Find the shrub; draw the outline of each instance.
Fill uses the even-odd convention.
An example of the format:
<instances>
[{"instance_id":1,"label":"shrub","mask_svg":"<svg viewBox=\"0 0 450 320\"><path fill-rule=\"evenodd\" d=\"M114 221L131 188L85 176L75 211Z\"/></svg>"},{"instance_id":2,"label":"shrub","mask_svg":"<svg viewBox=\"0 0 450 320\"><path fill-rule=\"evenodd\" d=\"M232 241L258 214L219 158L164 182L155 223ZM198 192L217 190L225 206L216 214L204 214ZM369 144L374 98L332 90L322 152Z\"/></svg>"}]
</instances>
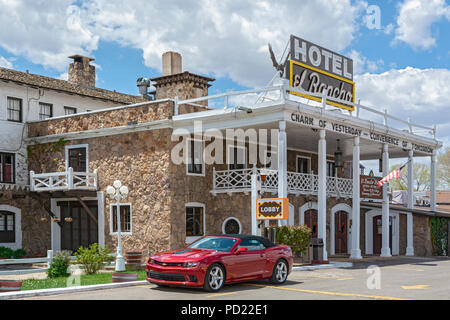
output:
<instances>
[{"instance_id":1,"label":"shrub","mask_svg":"<svg viewBox=\"0 0 450 320\"><path fill-rule=\"evenodd\" d=\"M306 250L310 241L311 229L305 225L299 226L286 226L276 227L276 237L277 243L282 244L289 245L291 248L294 255L301 253L306 253Z\"/></svg>"},{"instance_id":2,"label":"shrub","mask_svg":"<svg viewBox=\"0 0 450 320\"><path fill-rule=\"evenodd\" d=\"M12 257L16 259L20 259L26 256L27 254L27 252L23 249L18 249L14 251Z\"/></svg>"},{"instance_id":3,"label":"shrub","mask_svg":"<svg viewBox=\"0 0 450 320\"><path fill-rule=\"evenodd\" d=\"M47 269L47 274L48 278L66 277L70 275L67 271L68 267L69 267L70 261L71 252L69 251L62 251L55 254L48 270Z\"/></svg>"},{"instance_id":4,"label":"shrub","mask_svg":"<svg viewBox=\"0 0 450 320\"><path fill-rule=\"evenodd\" d=\"M4 258L11 259L14 255L14 250L11 249L6 247L1 246L0 249L0 258Z\"/></svg>"},{"instance_id":5,"label":"shrub","mask_svg":"<svg viewBox=\"0 0 450 320\"><path fill-rule=\"evenodd\" d=\"M80 247L75 254L78 263L83 265L87 274L95 274L105 263L113 260L114 258L109 255L113 251L105 247L100 249L99 244L95 243L88 247L89 248Z\"/></svg>"}]
</instances>

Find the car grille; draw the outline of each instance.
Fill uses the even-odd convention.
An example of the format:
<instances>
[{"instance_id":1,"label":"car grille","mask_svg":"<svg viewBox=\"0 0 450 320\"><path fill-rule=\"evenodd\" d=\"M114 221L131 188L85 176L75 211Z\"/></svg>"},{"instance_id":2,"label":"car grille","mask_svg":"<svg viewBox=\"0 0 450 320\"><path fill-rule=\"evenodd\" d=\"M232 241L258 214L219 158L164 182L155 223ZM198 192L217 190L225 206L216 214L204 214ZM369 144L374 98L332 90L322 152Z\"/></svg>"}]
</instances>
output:
<instances>
[{"instance_id":1,"label":"car grille","mask_svg":"<svg viewBox=\"0 0 450 320\"><path fill-rule=\"evenodd\" d=\"M153 260L153 264L154 264L167 267L182 267L183 265L183 263L181 262L158 262L160 261Z\"/></svg>"},{"instance_id":2,"label":"car grille","mask_svg":"<svg viewBox=\"0 0 450 320\"><path fill-rule=\"evenodd\" d=\"M171 281L180 281L182 282L186 281L185 278L186 277L182 274L163 273L152 271L150 271L150 278L158 280Z\"/></svg>"}]
</instances>

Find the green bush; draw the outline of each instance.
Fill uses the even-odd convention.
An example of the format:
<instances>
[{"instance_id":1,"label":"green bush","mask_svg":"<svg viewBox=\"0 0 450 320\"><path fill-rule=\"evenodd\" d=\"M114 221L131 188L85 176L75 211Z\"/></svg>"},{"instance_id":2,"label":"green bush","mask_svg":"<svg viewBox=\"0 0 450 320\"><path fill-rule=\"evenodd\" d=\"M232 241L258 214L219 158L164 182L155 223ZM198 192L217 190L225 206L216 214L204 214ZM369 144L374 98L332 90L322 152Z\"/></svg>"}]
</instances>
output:
<instances>
[{"instance_id":1,"label":"green bush","mask_svg":"<svg viewBox=\"0 0 450 320\"><path fill-rule=\"evenodd\" d=\"M433 254L439 256L447 256L448 228L448 219L441 217L430 217L429 222L431 229L432 246L433 250Z\"/></svg>"},{"instance_id":2,"label":"green bush","mask_svg":"<svg viewBox=\"0 0 450 320\"><path fill-rule=\"evenodd\" d=\"M0 258L14 259L18 259L23 258L27 254L25 250L21 249L13 250L9 248L1 246L0 247Z\"/></svg>"},{"instance_id":3,"label":"green bush","mask_svg":"<svg viewBox=\"0 0 450 320\"><path fill-rule=\"evenodd\" d=\"M100 249L99 244L95 243L88 247L89 248L80 247L75 254L78 263L83 265L87 274L95 274L105 263L113 260L114 258L109 255L113 252L111 250L105 247Z\"/></svg>"},{"instance_id":4,"label":"green bush","mask_svg":"<svg viewBox=\"0 0 450 320\"><path fill-rule=\"evenodd\" d=\"M47 274L48 278L51 278L66 277L70 275L67 271L68 267L69 267L70 261L71 252L69 251L62 251L55 254L48 270L47 269Z\"/></svg>"},{"instance_id":5,"label":"green bush","mask_svg":"<svg viewBox=\"0 0 450 320\"><path fill-rule=\"evenodd\" d=\"M306 253L306 250L310 241L311 229L305 225L299 226L287 226L275 227L276 231L276 241L278 244L282 244L290 246L292 251L294 255L298 255L300 253Z\"/></svg>"}]
</instances>

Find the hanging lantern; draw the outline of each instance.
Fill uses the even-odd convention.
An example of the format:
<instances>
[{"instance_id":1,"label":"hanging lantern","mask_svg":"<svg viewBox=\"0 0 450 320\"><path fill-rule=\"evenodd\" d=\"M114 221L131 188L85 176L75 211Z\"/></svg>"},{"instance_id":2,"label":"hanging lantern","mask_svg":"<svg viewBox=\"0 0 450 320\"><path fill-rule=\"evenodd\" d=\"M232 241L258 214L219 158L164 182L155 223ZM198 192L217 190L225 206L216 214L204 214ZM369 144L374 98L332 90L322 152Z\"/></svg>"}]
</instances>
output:
<instances>
[{"instance_id":1,"label":"hanging lantern","mask_svg":"<svg viewBox=\"0 0 450 320\"><path fill-rule=\"evenodd\" d=\"M343 154L340 149L340 141L341 140L337 139L337 149L334 155L335 157L335 168L343 168L344 164L343 159Z\"/></svg>"}]
</instances>

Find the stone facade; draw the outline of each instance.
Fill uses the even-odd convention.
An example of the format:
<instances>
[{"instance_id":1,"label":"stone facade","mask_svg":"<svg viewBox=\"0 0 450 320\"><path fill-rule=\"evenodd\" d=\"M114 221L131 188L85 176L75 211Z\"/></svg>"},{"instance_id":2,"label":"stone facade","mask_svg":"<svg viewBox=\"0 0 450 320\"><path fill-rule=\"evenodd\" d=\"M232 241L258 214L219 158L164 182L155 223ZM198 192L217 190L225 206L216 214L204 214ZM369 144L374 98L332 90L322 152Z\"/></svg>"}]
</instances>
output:
<instances>
[{"instance_id":1,"label":"stone facade","mask_svg":"<svg viewBox=\"0 0 450 320\"><path fill-rule=\"evenodd\" d=\"M95 87L96 74L95 73L95 66L89 64L95 59L87 57L77 55L69 57L74 59L74 62L69 65L68 80L71 83L83 86L90 87Z\"/></svg>"}]
</instances>

